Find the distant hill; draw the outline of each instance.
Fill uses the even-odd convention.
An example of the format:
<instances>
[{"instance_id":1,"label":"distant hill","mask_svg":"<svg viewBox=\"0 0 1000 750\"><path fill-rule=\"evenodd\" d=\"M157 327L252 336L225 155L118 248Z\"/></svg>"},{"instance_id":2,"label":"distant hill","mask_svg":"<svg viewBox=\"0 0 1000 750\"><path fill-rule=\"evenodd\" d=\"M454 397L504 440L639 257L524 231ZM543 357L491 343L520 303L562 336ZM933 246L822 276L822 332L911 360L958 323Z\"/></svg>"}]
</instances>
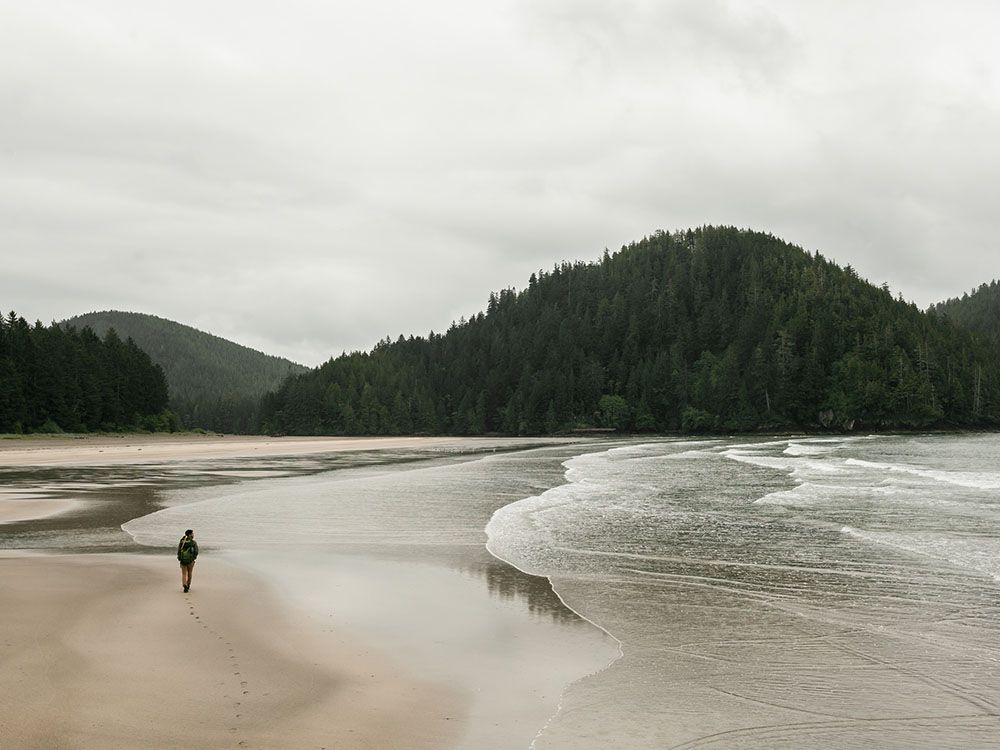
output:
<instances>
[{"instance_id":1,"label":"distant hill","mask_svg":"<svg viewBox=\"0 0 1000 750\"><path fill-rule=\"evenodd\" d=\"M931 312L949 319L962 328L971 331L1000 346L1000 281L995 280L988 284L983 284L977 289L959 298L953 298L932 306Z\"/></svg>"},{"instance_id":2,"label":"distant hill","mask_svg":"<svg viewBox=\"0 0 1000 750\"><path fill-rule=\"evenodd\" d=\"M89 327L101 337L112 327L123 340L130 338L164 369L169 390L171 407L187 427L199 427L226 432L254 432L257 420L257 409L262 394L277 388L288 375L306 372L307 368L288 360L266 354L182 324L147 314L104 310L77 316L62 322L63 327Z\"/></svg>"},{"instance_id":3,"label":"distant hill","mask_svg":"<svg viewBox=\"0 0 1000 750\"><path fill-rule=\"evenodd\" d=\"M490 433L548 433L593 426L635 431L716 432L799 429L885 429L1000 424L1000 357L997 350L938 315L926 313L860 278L856 272L766 234L721 226L670 233L659 232L594 262L565 263L531 277L526 289L490 295L486 310L440 334L380 341L371 352L339 356L313 371L289 379L262 407L263 427L268 431L293 434Z\"/></svg>"}]
</instances>

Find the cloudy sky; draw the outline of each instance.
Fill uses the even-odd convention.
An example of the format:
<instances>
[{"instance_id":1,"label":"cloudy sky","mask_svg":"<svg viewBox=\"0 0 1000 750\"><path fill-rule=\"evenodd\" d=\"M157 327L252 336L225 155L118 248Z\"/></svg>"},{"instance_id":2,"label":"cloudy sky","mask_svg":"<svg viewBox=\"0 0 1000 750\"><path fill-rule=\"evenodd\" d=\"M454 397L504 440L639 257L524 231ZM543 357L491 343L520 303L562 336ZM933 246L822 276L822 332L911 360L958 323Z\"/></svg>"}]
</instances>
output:
<instances>
[{"instance_id":1,"label":"cloudy sky","mask_svg":"<svg viewBox=\"0 0 1000 750\"><path fill-rule=\"evenodd\" d=\"M150 312L310 365L390 335L445 330L452 321L482 309L491 290L524 285L531 272L563 260L590 259L654 231L720 223L765 230L847 265L923 306L999 276L1000 192L1000 5L994 2L739 0L444 0L122 1L0 0L0 307L43 322L97 309Z\"/></svg>"}]
</instances>

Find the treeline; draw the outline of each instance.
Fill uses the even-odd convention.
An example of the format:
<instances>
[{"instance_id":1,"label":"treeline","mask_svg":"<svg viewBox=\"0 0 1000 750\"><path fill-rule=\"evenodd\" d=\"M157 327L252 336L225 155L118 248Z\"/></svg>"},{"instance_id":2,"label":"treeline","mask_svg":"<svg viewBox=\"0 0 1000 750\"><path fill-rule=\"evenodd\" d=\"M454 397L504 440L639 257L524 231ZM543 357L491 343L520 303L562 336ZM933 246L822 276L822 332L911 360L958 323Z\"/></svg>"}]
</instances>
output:
<instances>
[{"instance_id":1,"label":"treeline","mask_svg":"<svg viewBox=\"0 0 1000 750\"><path fill-rule=\"evenodd\" d=\"M188 326L148 314L118 311L91 312L69 319L64 325L89 326L100 335L113 328L122 336L130 337L163 368L169 387L171 408L188 428L198 427L223 433L254 433L260 422L259 408L263 394L276 388L290 375L307 371L305 367L281 358L269 355Z\"/></svg>"},{"instance_id":2,"label":"treeline","mask_svg":"<svg viewBox=\"0 0 1000 750\"><path fill-rule=\"evenodd\" d=\"M635 431L733 431L830 428L835 430L995 425L1000 417L1000 365L996 351L940 317L927 314L822 257L758 232L708 227L674 234L658 233L593 263L563 263L551 271L532 275L527 288L491 294L486 311L452 326L448 333L381 341L371 352L343 355L306 374L291 378L263 402L261 428L272 433L307 434L492 433L541 434L594 426Z\"/></svg>"},{"instance_id":3,"label":"treeline","mask_svg":"<svg viewBox=\"0 0 1000 750\"><path fill-rule=\"evenodd\" d=\"M64 328L55 324L44 326L38 321L32 326L12 311L7 317L0 317L0 433L117 431L122 430L172 431L180 427L177 418L167 410L168 392L163 371L130 339L123 341L112 329L101 339L90 329Z\"/></svg>"},{"instance_id":4,"label":"treeline","mask_svg":"<svg viewBox=\"0 0 1000 750\"><path fill-rule=\"evenodd\" d=\"M971 331L1000 347L1000 281L995 280L987 284L985 283L976 289L960 298L953 298L932 306L931 311L935 314L946 317L964 329Z\"/></svg>"}]
</instances>

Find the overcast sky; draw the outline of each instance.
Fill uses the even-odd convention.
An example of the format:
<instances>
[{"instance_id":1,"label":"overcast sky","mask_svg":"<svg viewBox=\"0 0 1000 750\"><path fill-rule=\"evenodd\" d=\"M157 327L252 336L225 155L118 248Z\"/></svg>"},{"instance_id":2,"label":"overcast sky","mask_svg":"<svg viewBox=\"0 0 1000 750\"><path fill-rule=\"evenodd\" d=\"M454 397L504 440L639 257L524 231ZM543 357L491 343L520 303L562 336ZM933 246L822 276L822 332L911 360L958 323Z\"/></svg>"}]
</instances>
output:
<instances>
[{"instance_id":1,"label":"overcast sky","mask_svg":"<svg viewBox=\"0 0 1000 750\"><path fill-rule=\"evenodd\" d=\"M1000 3L990 2L651 0L195 1L0 1L0 307L45 322L93 310L116 309L151 312L311 366L347 349L367 349L385 335L426 334L483 308L491 290L524 285L531 272L563 260L590 260L655 231L718 223L765 230L855 269L923 307L998 277L1000 169Z\"/></svg>"}]
</instances>

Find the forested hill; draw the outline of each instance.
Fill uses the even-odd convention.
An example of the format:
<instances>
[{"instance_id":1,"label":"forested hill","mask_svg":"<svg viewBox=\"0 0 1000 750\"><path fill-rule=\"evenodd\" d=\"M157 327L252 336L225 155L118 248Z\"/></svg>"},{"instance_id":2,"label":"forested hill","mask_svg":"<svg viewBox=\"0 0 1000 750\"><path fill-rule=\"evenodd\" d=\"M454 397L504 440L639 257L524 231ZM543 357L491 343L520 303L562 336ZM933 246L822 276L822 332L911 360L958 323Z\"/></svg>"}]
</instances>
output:
<instances>
[{"instance_id":1,"label":"forested hill","mask_svg":"<svg viewBox=\"0 0 1000 750\"><path fill-rule=\"evenodd\" d=\"M371 352L345 355L286 382L262 407L264 429L280 433L549 433L588 425L640 431L733 431L795 429L859 429L996 424L1000 415L1000 366L997 351L941 318L917 309L822 257L762 233L712 227L672 234L658 233L592 263L566 263L530 279L527 289L490 295L487 310L441 334L381 341Z\"/></svg>"},{"instance_id":2,"label":"forested hill","mask_svg":"<svg viewBox=\"0 0 1000 750\"><path fill-rule=\"evenodd\" d=\"M186 427L199 427L226 432L253 432L258 421L258 407L263 394L276 388L291 374L304 372L307 368L279 357L271 356L185 325L151 315L131 312L106 311L84 314L65 321L63 325L78 327L88 326L101 336L113 327L121 337L131 337L165 372L170 393L171 408L178 414Z\"/></svg>"},{"instance_id":3,"label":"forested hill","mask_svg":"<svg viewBox=\"0 0 1000 750\"><path fill-rule=\"evenodd\" d=\"M1000 281L995 280L988 284L983 284L971 293L936 304L930 309L936 314L946 317L961 327L974 332L1000 346Z\"/></svg>"},{"instance_id":4,"label":"forested hill","mask_svg":"<svg viewBox=\"0 0 1000 750\"><path fill-rule=\"evenodd\" d=\"M177 428L176 418L167 409L167 386L163 371L130 339L124 341L112 331L100 338L90 329L65 329L57 325L30 324L12 312L0 320L0 433L113 431L122 429L173 430Z\"/></svg>"}]
</instances>

